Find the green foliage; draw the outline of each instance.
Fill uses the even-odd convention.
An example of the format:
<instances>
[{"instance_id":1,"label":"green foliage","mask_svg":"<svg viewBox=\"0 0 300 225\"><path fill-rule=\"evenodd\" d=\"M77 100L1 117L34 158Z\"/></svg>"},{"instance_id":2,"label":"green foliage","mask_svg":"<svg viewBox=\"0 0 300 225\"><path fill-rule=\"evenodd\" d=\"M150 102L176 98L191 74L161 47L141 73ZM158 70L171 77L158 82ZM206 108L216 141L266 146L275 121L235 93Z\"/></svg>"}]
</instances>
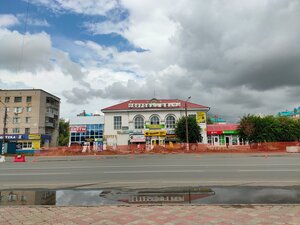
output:
<instances>
[{"instance_id":1,"label":"green foliage","mask_svg":"<svg viewBox=\"0 0 300 225\"><path fill-rule=\"evenodd\" d=\"M188 115L187 119L188 125L188 133L189 143L196 143L202 141L201 130L201 129L197 123L196 118L194 117L189 117ZM183 117L179 119L176 124L175 132L177 136L182 142L186 142L186 117Z\"/></svg>"},{"instance_id":2,"label":"green foliage","mask_svg":"<svg viewBox=\"0 0 300 225\"><path fill-rule=\"evenodd\" d=\"M60 119L59 124L59 130L58 145L60 146L64 146L68 145L69 139L69 122L64 120L65 119Z\"/></svg>"},{"instance_id":3,"label":"green foliage","mask_svg":"<svg viewBox=\"0 0 300 225\"><path fill-rule=\"evenodd\" d=\"M213 124L213 122L211 117L207 117L207 124Z\"/></svg>"},{"instance_id":4,"label":"green foliage","mask_svg":"<svg viewBox=\"0 0 300 225\"><path fill-rule=\"evenodd\" d=\"M294 120L290 118L269 116L263 117L252 115L247 115L242 118L240 122L239 132L241 138L250 142L250 143L273 142L294 141L298 141L300 138L300 124L299 120Z\"/></svg>"}]
</instances>

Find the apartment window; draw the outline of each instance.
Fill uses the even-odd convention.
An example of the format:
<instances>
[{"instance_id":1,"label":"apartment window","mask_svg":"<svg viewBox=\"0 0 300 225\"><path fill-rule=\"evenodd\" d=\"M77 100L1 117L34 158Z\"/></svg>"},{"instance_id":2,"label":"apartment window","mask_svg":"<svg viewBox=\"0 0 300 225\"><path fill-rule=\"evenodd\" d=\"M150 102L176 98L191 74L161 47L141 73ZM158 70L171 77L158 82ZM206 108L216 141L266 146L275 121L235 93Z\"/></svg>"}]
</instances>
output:
<instances>
[{"instance_id":1,"label":"apartment window","mask_svg":"<svg viewBox=\"0 0 300 225\"><path fill-rule=\"evenodd\" d=\"M21 122L21 118L19 117L13 117L13 124L17 124Z\"/></svg>"},{"instance_id":2,"label":"apartment window","mask_svg":"<svg viewBox=\"0 0 300 225\"><path fill-rule=\"evenodd\" d=\"M20 133L20 128L13 128L13 133Z\"/></svg>"},{"instance_id":3,"label":"apartment window","mask_svg":"<svg viewBox=\"0 0 300 225\"><path fill-rule=\"evenodd\" d=\"M29 134L30 132L30 128L25 128L25 134Z\"/></svg>"},{"instance_id":4,"label":"apartment window","mask_svg":"<svg viewBox=\"0 0 300 225\"><path fill-rule=\"evenodd\" d=\"M121 129L122 124L122 120L121 116L114 116L114 129L116 130Z\"/></svg>"},{"instance_id":5,"label":"apartment window","mask_svg":"<svg viewBox=\"0 0 300 225\"><path fill-rule=\"evenodd\" d=\"M22 102L22 97L14 97L14 102Z\"/></svg>"},{"instance_id":6,"label":"apartment window","mask_svg":"<svg viewBox=\"0 0 300 225\"><path fill-rule=\"evenodd\" d=\"M8 132L8 128L5 128L4 132L7 134Z\"/></svg>"},{"instance_id":7,"label":"apartment window","mask_svg":"<svg viewBox=\"0 0 300 225\"><path fill-rule=\"evenodd\" d=\"M22 107L15 107L14 109L14 113L21 113L22 111Z\"/></svg>"},{"instance_id":8,"label":"apartment window","mask_svg":"<svg viewBox=\"0 0 300 225\"><path fill-rule=\"evenodd\" d=\"M25 123L30 123L31 121L31 117L26 117L25 119Z\"/></svg>"},{"instance_id":9,"label":"apartment window","mask_svg":"<svg viewBox=\"0 0 300 225\"><path fill-rule=\"evenodd\" d=\"M32 97L31 96L27 96L26 101L27 102L31 102L32 101Z\"/></svg>"},{"instance_id":10,"label":"apartment window","mask_svg":"<svg viewBox=\"0 0 300 225\"><path fill-rule=\"evenodd\" d=\"M5 97L5 103L9 103L10 101L10 97Z\"/></svg>"},{"instance_id":11,"label":"apartment window","mask_svg":"<svg viewBox=\"0 0 300 225\"><path fill-rule=\"evenodd\" d=\"M32 107L26 107L26 110L27 112L31 112L32 111Z\"/></svg>"}]
</instances>

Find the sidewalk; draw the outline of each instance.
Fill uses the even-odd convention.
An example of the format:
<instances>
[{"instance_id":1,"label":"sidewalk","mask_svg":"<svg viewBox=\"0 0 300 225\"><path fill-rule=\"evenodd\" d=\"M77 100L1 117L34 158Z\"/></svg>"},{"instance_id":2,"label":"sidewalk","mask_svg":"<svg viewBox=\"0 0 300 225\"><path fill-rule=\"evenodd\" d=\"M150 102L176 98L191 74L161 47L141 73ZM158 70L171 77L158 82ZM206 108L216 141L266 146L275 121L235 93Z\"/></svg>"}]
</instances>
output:
<instances>
[{"instance_id":1,"label":"sidewalk","mask_svg":"<svg viewBox=\"0 0 300 225\"><path fill-rule=\"evenodd\" d=\"M172 206L109 206L87 207L34 207L22 206L14 207L0 207L0 225L18 225L22 224L27 225L31 224L44 225L48 224L65 225L78 225L95 224L115 225L119 224L142 225L159 225L164 224L169 225L173 224L177 225L190 224L213 224L227 225L231 224L244 225L264 225L271 224L300 225L300 205L263 205L227 206L188 206L176 205Z\"/></svg>"}]
</instances>

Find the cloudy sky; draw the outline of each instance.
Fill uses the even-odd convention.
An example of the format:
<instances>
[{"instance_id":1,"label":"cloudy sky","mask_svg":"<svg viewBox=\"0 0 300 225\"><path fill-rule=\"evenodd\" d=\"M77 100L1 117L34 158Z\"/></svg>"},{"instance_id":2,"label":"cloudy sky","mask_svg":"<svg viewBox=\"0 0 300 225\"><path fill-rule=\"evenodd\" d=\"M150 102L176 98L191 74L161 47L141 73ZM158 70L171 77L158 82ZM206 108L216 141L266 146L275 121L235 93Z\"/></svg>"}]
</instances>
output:
<instances>
[{"instance_id":1,"label":"cloudy sky","mask_svg":"<svg viewBox=\"0 0 300 225\"><path fill-rule=\"evenodd\" d=\"M0 5L0 89L21 88L41 88L56 95L61 98L61 117L70 118L84 109L90 112L96 112L105 107L130 99L168 98L178 98L184 100L191 95L191 101L211 107L211 114L219 116L233 122L238 120L242 115L250 113L272 114L299 106L300 80L300 0L294 0L141 0L28 0L1 0Z\"/></svg>"}]
</instances>

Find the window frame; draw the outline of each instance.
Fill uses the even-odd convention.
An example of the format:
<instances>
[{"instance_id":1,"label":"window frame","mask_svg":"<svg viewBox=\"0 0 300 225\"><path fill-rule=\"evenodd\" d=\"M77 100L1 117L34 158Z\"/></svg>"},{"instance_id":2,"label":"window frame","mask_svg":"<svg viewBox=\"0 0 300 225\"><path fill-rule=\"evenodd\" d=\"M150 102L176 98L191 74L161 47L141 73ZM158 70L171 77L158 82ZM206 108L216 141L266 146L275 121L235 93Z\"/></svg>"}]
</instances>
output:
<instances>
[{"instance_id":1,"label":"window frame","mask_svg":"<svg viewBox=\"0 0 300 225\"><path fill-rule=\"evenodd\" d=\"M165 124L166 128L171 129L175 129L176 123L176 119L174 115L167 115L166 119L165 122L166 120ZM172 118L172 122L170 119L168 118Z\"/></svg>"},{"instance_id":2,"label":"window frame","mask_svg":"<svg viewBox=\"0 0 300 225\"><path fill-rule=\"evenodd\" d=\"M26 100L27 103L32 102L32 96L28 96L27 95ZM29 99L30 99L30 100L29 101Z\"/></svg>"},{"instance_id":3,"label":"window frame","mask_svg":"<svg viewBox=\"0 0 300 225\"><path fill-rule=\"evenodd\" d=\"M160 118L156 115L152 115L154 116L151 116L150 120L150 124L153 125L159 125L160 123ZM157 121L152 120L155 118L157 118Z\"/></svg>"},{"instance_id":4,"label":"window frame","mask_svg":"<svg viewBox=\"0 0 300 225\"><path fill-rule=\"evenodd\" d=\"M122 126L122 116L114 116L114 130L121 130ZM119 120L116 119L121 119Z\"/></svg>"},{"instance_id":5,"label":"window frame","mask_svg":"<svg viewBox=\"0 0 300 225\"><path fill-rule=\"evenodd\" d=\"M144 122L145 124L144 119L141 115L139 115L135 117L134 120L134 128L137 129L144 129ZM139 121L137 121L138 119L142 119Z\"/></svg>"},{"instance_id":6,"label":"window frame","mask_svg":"<svg viewBox=\"0 0 300 225\"><path fill-rule=\"evenodd\" d=\"M14 103L21 103L22 101L22 96L15 96L14 99ZM20 99L20 101L17 101L15 100Z\"/></svg>"}]
</instances>

